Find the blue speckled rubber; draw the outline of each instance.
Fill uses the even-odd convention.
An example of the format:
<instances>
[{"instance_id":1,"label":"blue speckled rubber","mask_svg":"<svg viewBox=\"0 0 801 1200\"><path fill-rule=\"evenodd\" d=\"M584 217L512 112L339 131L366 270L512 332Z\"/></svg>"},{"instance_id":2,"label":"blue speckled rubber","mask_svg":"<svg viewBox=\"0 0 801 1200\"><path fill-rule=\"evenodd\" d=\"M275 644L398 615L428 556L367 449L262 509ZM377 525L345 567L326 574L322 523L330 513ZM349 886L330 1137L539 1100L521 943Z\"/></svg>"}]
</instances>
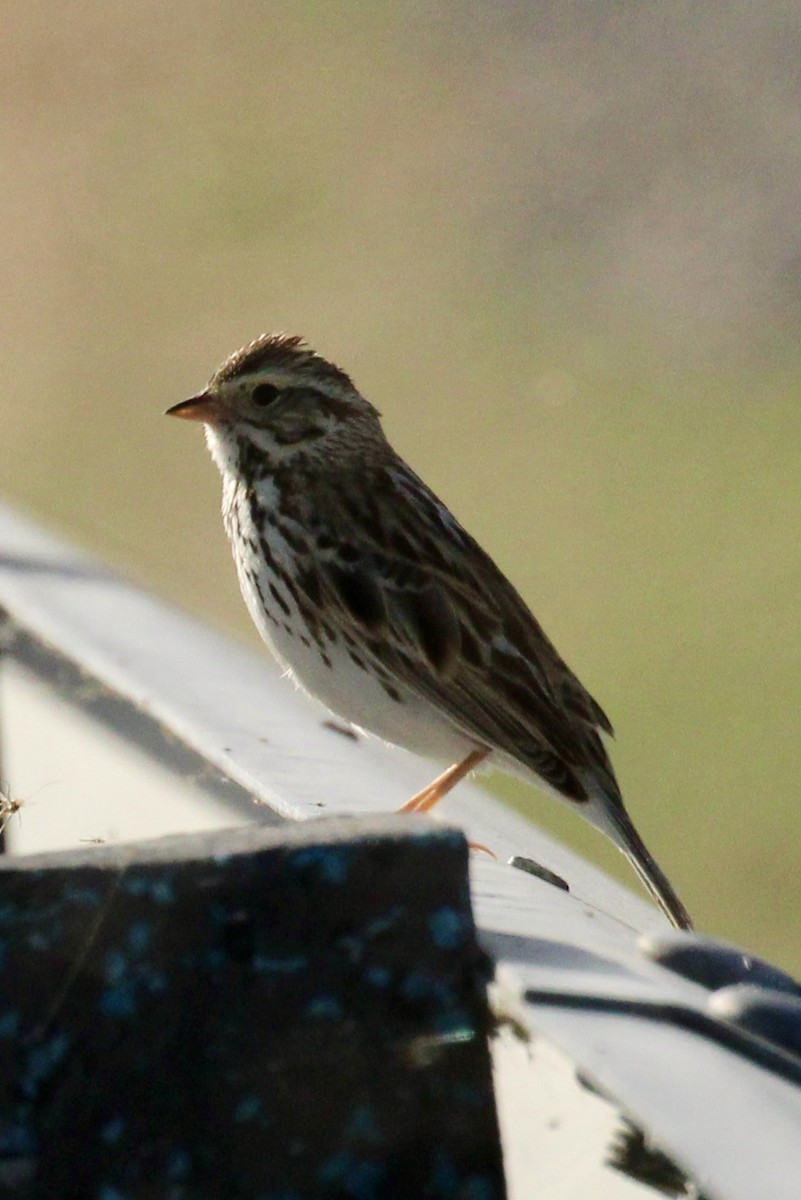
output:
<instances>
[{"instance_id":1,"label":"blue speckled rubber","mask_svg":"<svg viewBox=\"0 0 801 1200\"><path fill-rule=\"evenodd\" d=\"M276 830L262 827L5 862L0 869L0 1196L79 1200L306 1200L311 1198L500 1200L504 1190L487 1046L483 964L475 943L466 872L467 850L462 836L424 819L322 820Z\"/></svg>"}]
</instances>

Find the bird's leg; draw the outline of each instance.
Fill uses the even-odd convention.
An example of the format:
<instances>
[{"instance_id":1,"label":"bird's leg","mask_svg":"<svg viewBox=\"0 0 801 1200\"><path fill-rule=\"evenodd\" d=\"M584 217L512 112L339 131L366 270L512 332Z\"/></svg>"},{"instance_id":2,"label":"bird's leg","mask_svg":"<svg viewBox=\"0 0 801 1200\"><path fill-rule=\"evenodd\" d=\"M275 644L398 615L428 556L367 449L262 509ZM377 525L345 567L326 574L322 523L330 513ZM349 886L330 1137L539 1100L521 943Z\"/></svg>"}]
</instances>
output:
<instances>
[{"instance_id":1,"label":"bird's leg","mask_svg":"<svg viewBox=\"0 0 801 1200\"><path fill-rule=\"evenodd\" d=\"M397 811L401 813L426 812L432 808L459 782L491 753L487 747L471 751L462 761L451 766L431 783L415 795Z\"/></svg>"}]
</instances>

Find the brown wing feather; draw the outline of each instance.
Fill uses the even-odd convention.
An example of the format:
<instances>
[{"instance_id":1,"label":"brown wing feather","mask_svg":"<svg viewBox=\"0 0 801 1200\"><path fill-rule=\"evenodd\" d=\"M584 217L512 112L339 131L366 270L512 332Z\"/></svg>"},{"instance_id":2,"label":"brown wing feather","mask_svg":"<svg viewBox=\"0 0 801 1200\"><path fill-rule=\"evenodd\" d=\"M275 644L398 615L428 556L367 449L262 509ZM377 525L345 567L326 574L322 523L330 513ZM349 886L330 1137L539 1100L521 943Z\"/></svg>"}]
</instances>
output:
<instances>
[{"instance_id":1,"label":"brown wing feather","mask_svg":"<svg viewBox=\"0 0 801 1200\"><path fill-rule=\"evenodd\" d=\"M410 689L442 708L465 733L527 766L563 794L580 801L588 798L584 777L590 774L613 802L620 796L598 729L612 733L605 714L566 665L513 587L479 545L463 530L417 477L404 467L395 472L400 484L392 511L394 534L389 547L384 530L378 529L376 541L353 543L354 521L329 505L325 527L335 544L345 544L346 570L336 565L336 551L319 572L326 602L339 608L339 618L378 663ZM361 521L362 532L373 523Z\"/></svg>"}]
</instances>

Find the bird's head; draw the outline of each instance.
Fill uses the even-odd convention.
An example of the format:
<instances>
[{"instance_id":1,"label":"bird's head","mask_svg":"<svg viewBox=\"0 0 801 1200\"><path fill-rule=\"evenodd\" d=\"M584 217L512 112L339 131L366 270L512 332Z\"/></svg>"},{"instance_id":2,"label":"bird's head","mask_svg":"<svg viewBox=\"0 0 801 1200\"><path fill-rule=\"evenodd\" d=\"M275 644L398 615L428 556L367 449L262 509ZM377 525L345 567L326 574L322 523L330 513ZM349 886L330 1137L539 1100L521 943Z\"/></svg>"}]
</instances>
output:
<instances>
[{"instance_id":1,"label":"bird's head","mask_svg":"<svg viewBox=\"0 0 801 1200\"><path fill-rule=\"evenodd\" d=\"M221 469L234 464L241 449L260 451L269 462L279 462L299 452L340 453L347 447L383 439L377 411L356 389L346 373L314 352L300 337L281 334L265 334L232 355L218 368L203 392L168 409L166 414L204 423L210 448Z\"/></svg>"}]
</instances>

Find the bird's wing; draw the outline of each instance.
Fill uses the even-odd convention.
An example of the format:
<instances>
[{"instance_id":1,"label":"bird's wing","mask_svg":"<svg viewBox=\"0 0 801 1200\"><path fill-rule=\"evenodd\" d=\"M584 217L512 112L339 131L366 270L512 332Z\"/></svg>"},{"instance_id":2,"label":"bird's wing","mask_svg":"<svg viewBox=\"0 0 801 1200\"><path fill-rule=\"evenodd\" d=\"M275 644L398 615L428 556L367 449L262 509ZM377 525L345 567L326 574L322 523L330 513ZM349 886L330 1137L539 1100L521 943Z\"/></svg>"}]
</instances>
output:
<instances>
[{"instance_id":1,"label":"bird's wing","mask_svg":"<svg viewBox=\"0 0 801 1200\"><path fill-rule=\"evenodd\" d=\"M329 529L337 530L331 555L316 558L315 584L326 606L336 611L338 626L352 637L377 667L448 714L467 735L521 762L562 794L578 800L588 799L583 777L590 773L613 799L618 788L597 729L612 732L604 713L565 664L515 590L476 542L462 529L441 502L410 472L402 475L394 505L375 502L375 513L339 514L334 507L329 514ZM415 488L411 497L403 494L407 487Z\"/></svg>"}]
</instances>

